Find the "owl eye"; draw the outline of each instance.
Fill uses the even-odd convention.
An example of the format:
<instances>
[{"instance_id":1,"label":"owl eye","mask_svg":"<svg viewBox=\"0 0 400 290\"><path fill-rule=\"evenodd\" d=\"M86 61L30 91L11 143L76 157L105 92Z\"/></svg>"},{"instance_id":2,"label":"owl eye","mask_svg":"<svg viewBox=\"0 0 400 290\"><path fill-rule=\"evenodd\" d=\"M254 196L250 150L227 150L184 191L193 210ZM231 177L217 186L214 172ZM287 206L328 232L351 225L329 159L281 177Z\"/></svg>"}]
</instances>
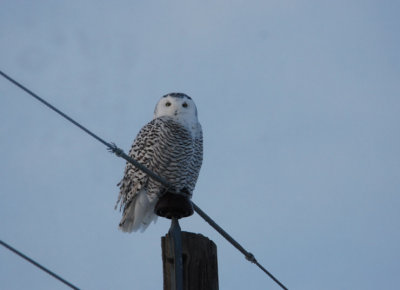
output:
<instances>
[{"instance_id":1,"label":"owl eye","mask_svg":"<svg viewBox=\"0 0 400 290\"><path fill-rule=\"evenodd\" d=\"M171 104L170 102L166 102L166 104L164 104L168 107L172 105Z\"/></svg>"},{"instance_id":2,"label":"owl eye","mask_svg":"<svg viewBox=\"0 0 400 290\"><path fill-rule=\"evenodd\" d=\"M188 104L186 102L181 105L185 108L188 107Z\"/></svg>"}]
</instances>

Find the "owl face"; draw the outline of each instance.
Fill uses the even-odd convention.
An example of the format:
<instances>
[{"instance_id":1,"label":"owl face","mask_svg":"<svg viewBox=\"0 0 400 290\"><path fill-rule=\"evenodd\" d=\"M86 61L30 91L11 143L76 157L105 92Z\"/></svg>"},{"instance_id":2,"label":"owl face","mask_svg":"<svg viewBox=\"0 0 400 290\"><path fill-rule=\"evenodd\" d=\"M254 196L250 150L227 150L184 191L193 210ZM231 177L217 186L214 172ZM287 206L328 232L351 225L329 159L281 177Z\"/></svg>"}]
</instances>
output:
<instances>
[{"instance_id":1,"label":"owl face","mask_svg":"<svg viewBox=\"0 0 400 290\"><path fill-rule=\"evenodd\" d=\"M188 96L182 93L171 93L162 97L157 104L154 113L154 118L165 116L169 116L181 120L197 120L197 109L195 104L192 99Z\"/></svg>"}]
</instances>

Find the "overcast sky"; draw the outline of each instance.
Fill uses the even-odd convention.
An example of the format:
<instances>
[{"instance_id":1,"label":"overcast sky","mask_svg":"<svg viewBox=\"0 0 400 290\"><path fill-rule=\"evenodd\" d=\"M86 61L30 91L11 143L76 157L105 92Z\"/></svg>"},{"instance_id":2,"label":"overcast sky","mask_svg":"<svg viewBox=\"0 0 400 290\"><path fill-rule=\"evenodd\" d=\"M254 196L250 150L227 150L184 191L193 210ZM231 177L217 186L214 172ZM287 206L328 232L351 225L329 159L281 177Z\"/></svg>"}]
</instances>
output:
<instances>
[{"instance_id":1,"label":"overcast sky","mask_svg":"<svg viewBox=\"0 0 400 290\"><path fill-rule=\"evenodd\" d=\"M400 1L316 1L41 1L2 0L0 7L0 69L18 80L100 136L127 151L140 128L151 120L155 104L162 95L176 91L190 95L196 103L204 133L204 161L193 200L246 248L270 271L290 289L398 289L400 261ZM170 221L161 219L144 233L124 234L117 229L121 214L114 207L118 194L117 184L122 176L125 162L108 153L105 147L4 79L0 78L0 238L83 289L162 289L161 237L168 231ZM222 238L196 214L181 221L182 229L209 237L217 244L220 289L281 289ZM0 289L67 289L64 285L0 246Z\"/></svg>"}]
</instances>

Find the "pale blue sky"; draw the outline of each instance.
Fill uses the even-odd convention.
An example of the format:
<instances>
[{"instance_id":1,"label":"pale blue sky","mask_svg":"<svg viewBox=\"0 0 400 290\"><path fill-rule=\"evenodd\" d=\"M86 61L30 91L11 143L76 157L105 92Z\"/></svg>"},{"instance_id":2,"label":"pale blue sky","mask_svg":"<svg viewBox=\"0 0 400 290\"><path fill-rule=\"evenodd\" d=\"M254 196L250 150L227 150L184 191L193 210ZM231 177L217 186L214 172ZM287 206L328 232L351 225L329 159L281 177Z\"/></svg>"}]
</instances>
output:
<instances>
[{"instance_id":1,"label":"pale blue sky","mask_svg":"<svg viewBox=\"0 0 400 290\"><path fill-rule=\"evenodd\" d=\"M195 202L231 234L290 289L397 289L399 284L400 252L400 26L398 1L63 1L20 1L2 0L0 12L0 68L107 140L114 142L127 151L140 128L151 119L155 104L163 94L174 91L186 92L197 104L205 141L204 162L193 198ZM118 194L117 184L126 163L107 152L104 147L5 80L0 78L0 239L9 243L83 289L162 289L160 237L168 231L169 221L160 219L143 234L125 234L117 230L120 213L113 210ZM253 265L196 215L181 221L181 229L206 235L218 245L220 289L280 289L277 285ZM0 289L67 289L66 287L5 249L0 248Z\"/></svg>"}]
</instances>

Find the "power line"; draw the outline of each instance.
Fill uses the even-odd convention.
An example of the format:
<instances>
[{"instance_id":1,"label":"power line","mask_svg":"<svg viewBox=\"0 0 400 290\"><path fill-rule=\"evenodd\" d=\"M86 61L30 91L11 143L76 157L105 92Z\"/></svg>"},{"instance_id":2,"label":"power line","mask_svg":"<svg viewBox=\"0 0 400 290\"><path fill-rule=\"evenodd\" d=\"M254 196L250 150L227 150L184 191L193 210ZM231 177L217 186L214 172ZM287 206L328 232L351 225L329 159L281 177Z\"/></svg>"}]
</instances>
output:
<instances>
[{"instance_id":1,"label":"power line","mask_svg":"<svg viewBox=\"0 0 400 290\"><path fill-rule=\"evenodd\" d=\"M55 107L21 84L0 70L0 74L9 81L42 103L46 106L60 115L85 132L106 146L112 152L131 163L154 179L169 187L172 187L165 184L169 183L162 178L158 176L141 164L124 153L123 150L118 148L115 144L109 143L104 140L79 123L74 120L70 117Z\"/></svg>"},{"instance_id":2,"label":"power line","mask_svg":"<svg viewBox=\"0 0 400 290\"><path fill-rule=\"evenodd\" d=\"M0 75L1 75L15 85L57 113L94 138L106 146L109 151L131 163L136 167L144 172L154 180L159 182L168 188L173 188L173 186L166 180L153 172L137 161L126 154L125 154L123 150L116 146L116 144L107 142L89 130L55 107L21 84L0 70ZM284 285L261 265L258 263L253 254L248 252L205 213L192 201L193 207L196 212L219 233L236 248L245 255L246 259L255 264L272 279L283 289L287 289ZM185 193L175 192L173 193L186 195Z\"/></svg>"},{"instance_id":3,"label":"power line","mask_svg":"<svg viewBox=\"0 0 400 290\"><path fill-rule=\"evenodd\" d=\"M40 264L22 253L9 245L1 240L0 241L0 245L4 246L4 247L13 252L21 257L34 265L39 268L43 271L52 276L66 285L73 289L78 290L80 289L61 277L45 267Z\"/></svg>"},{"instance_id":4,"label":"power line","mask_svg":"<svg viewBox=\"0 0 400 290\"><path fill-rule=\"evenodd\" d=\"M224 230L196 205L192 203L195 211L204 219L219 233L246 257L247 260L255 264L274 281L283 289L287 289L283 284L266 269L258 262L253 254L247 251L235 240Z\"/></svg>"}]
</instances>

